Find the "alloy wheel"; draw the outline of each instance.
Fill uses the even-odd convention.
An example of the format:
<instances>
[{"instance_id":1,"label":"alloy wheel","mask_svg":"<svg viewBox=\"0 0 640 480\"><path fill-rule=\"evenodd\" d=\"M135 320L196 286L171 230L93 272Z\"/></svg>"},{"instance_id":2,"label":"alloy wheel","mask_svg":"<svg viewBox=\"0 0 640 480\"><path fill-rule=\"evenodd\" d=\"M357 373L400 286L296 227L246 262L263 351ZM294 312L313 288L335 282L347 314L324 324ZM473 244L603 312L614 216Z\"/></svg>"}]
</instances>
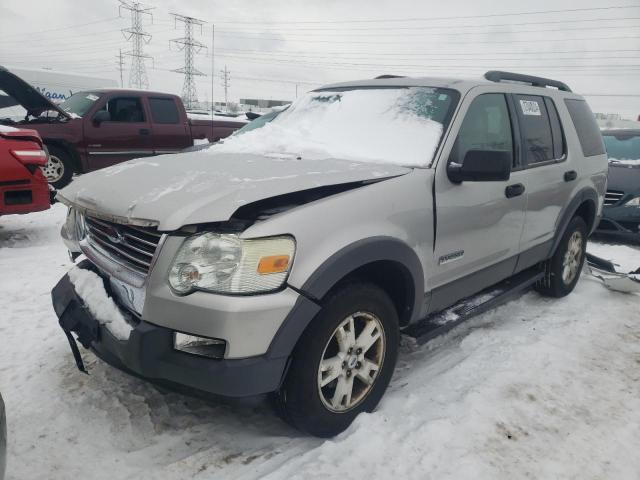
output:
<instances>
[{"instance_id":1,"label":"alloy wheel","mask_svg":"<svg viewBox=\"0 0 640 480\"><path fill-rule=\"evenodd\" d=\"M331 411L341 413L351 410L364 400L371 390L383 364L386 347L384 329L382 323L378 317L370 313L360 311L346 317L334 331L326 345L318 368L317 381L319 395L325 407Z\"/></svg>"}]
</instances>

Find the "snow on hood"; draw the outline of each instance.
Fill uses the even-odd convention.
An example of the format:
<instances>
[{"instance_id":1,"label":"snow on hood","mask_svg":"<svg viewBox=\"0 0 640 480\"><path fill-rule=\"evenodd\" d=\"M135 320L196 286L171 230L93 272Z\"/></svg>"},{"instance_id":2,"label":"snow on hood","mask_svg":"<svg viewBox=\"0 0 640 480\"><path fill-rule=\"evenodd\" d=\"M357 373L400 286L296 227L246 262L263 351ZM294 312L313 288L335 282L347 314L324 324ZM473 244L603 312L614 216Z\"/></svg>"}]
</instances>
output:
<instances>
[{"instance_id":1,"label":"snow on hood","mask_svg":"<svg viewBox=\"0 0 640 480\"><path fill-rule=\"evenodd\" d=\"M134 160L81 176L58 193L58 199L69 205L143 225L156 225L163 231L174 230L186 225L228 220L240 206L259 200L283 194L324 186L391 177L406 174L411 169L393 165L376 165L336 159L312 160L299 161L294 158L267 158L254 155L226 154L216 153L214 149Z\"/></svg>"},{"instance_id":2,"label":"snow on hood","mask_svg":"<svg viewBox=\"0 0 640 480\"><path fill-rule=\"evenodd\" d=\"M14 132L18 131L18 129L8 126L0 124L0 132Z\"/></svg>"}]
</instances>

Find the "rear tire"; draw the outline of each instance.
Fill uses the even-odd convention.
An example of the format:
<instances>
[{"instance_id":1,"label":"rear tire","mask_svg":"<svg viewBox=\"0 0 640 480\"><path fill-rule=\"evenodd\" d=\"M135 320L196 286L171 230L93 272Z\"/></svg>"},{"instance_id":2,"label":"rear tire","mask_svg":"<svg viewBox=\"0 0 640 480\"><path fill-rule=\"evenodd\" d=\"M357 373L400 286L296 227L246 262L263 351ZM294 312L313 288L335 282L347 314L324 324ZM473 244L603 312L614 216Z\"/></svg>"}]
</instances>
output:
<instances>
[{"instance_id":1,"label":"rear tire","mask_svg":"<svg viewBox=\"0 0 640 480\"><path fill-rule=\"evenodd\" d=\"M313 320L296 345L289 370L281 388L274 396L276 410L284 420L300 430L319 437L331 437L345 430L360 412L372 412L381 399L391 379L397 359L399 340L398 315L393 303L385 292L375 285L366 283L353 283L345 286L327 299L322 309Z\"/></svg>"},{"instance_id":2,"label":"rear tire","mask_svg":"<svg viewBox=\"0 0 640 480\"><path fill-rule=\"evenodd\" d=\"M558 298L568 295L573 291L579 279L584 264L587 240L587 226L581 217L576 216L570 222L553 256L542 264L545 275L534 287L541 295Z\"/></svg>"},{"instance_id":3,"label":"rear tire","mask_svg":"<svg viewBox=\"0 0 640 480\"><path fill-rule=\"evenodd\" d=\"M42 167L43 173L47 179L48 183L56 189L60 189L66 186L71 182L74 171L74 165L70 154L63 149L52 145L51 146L47 146L49 154L49 161L46 166Z\"/></svg>"}]
</instances>

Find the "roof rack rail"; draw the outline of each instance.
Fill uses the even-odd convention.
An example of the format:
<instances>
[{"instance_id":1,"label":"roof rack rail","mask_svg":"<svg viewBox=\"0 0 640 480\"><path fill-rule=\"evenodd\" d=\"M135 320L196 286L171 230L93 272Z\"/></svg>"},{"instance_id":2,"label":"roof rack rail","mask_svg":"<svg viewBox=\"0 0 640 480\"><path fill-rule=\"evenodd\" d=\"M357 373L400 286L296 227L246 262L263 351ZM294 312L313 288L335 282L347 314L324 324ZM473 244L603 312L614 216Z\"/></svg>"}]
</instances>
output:
<instances>
[{"instance_id":1,"label":"roof rack rail","mask_svg":"<svg viewBox=\"0 0 640 480\"><path fill-rule=\"evenodd\" d=\"M530 84L531 86L542 87L554 87L561 91L572 92L568 85L559 81L545 78L510 72L500 71L489 71L484 74L484 78L490 81L494 82L509 81Z\"/></svg>"},{"instance_id":2,"label":"roof rack rail","mask_svg":"<svg viewBox=\"0 0 640 480\"><path fill-rule=\"evenodd\" d=\"M399 75L387 74L383 74L385 75L380 75L374 78L377 79L384 79L401 78L406 78L405 76Z\"/></svg>"}]
</instances>

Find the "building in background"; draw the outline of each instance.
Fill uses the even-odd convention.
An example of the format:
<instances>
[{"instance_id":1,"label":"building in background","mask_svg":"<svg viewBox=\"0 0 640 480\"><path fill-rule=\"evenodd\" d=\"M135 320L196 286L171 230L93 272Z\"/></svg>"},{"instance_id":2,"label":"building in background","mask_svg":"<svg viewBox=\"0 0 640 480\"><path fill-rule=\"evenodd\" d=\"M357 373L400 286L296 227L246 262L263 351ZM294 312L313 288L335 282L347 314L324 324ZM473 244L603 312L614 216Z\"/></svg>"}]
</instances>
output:
<instances>
[{"instance_id":1,"label":"building in background","mask_svg":"<svg viewBox=\"0 0 640 480\"><path fill-rule=\"evenodd\" d=\"M60 103L73 94L79 91L103 88L110 88L117 87L118 83L112 79L96 77L78 74L67 73L46 69L34 69L16 68L9 66L4 66L10 71L20 77L39 91L44 96L55 103ZM11 106L12 110L21 109L13 99L0 90L0 109L3 109L2 116L8 116L4 110Z\"/></svg>"}]
</instances>

